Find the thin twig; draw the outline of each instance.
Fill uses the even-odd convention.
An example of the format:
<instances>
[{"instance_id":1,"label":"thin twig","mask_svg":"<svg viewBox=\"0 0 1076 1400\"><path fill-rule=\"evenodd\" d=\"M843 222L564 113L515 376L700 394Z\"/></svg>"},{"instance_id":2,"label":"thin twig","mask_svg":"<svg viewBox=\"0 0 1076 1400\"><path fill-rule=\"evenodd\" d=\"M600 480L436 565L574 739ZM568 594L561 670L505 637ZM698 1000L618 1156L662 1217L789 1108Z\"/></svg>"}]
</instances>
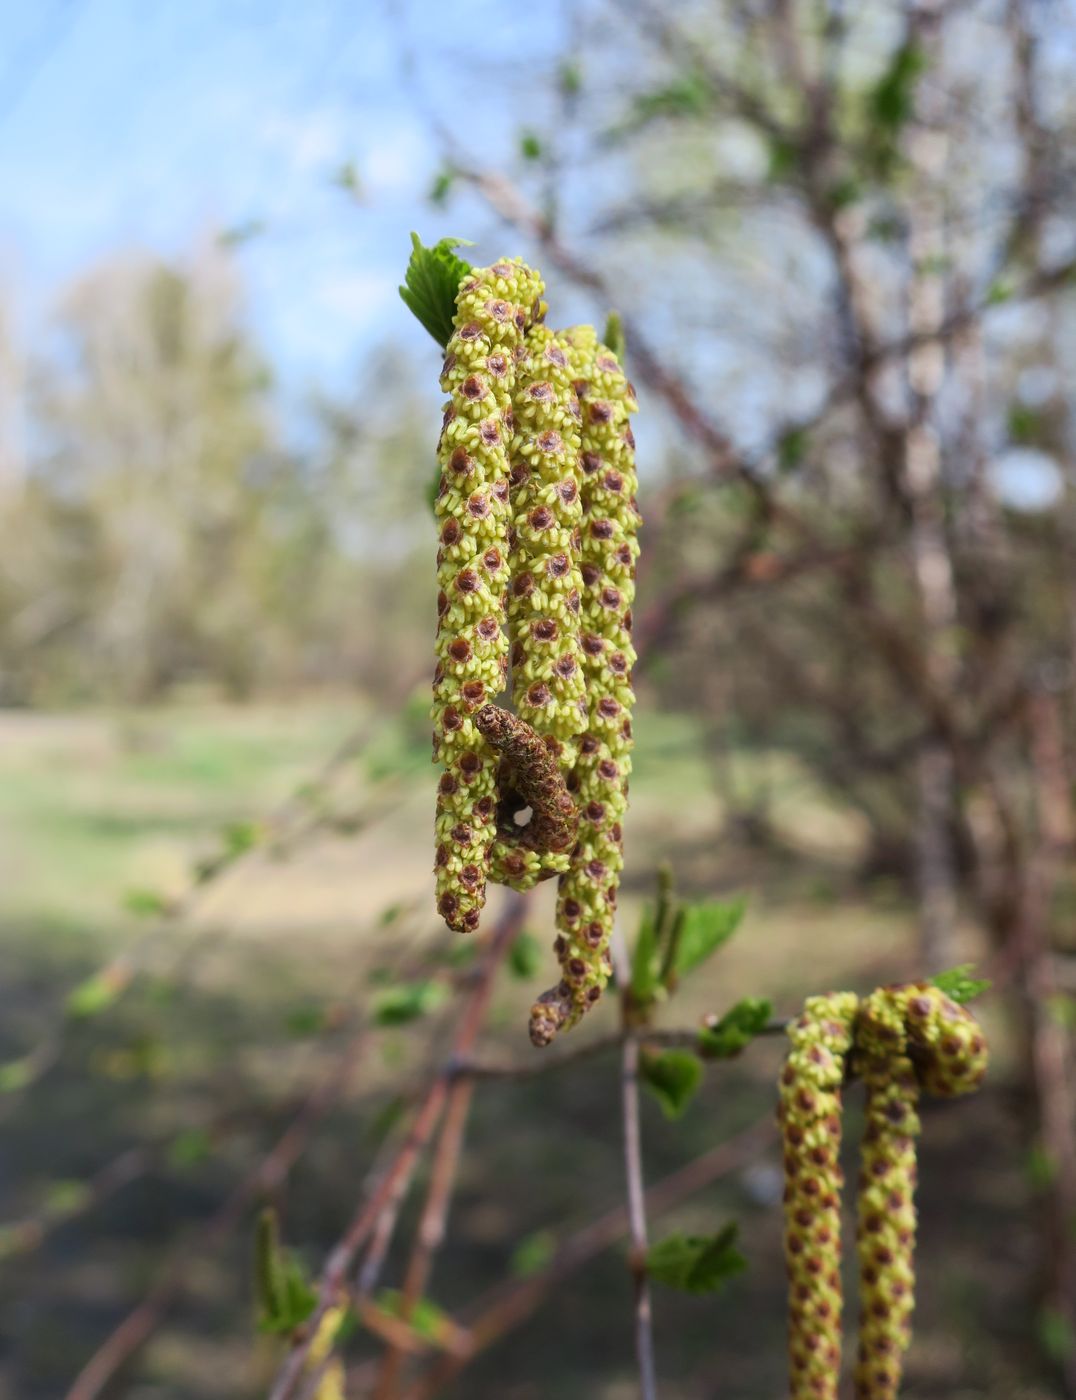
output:
<instances>
[{"instance_id":1,"label":"thin twig","mask_svg":"<svg viewBox=\"0 0 1076 1400\"><path fill-rule=\"evenodd\" d=\"M547 1295L557 1286L619 1240L630 1227L627 1206L621 1204L583 1226L563 1243L546 1266L529 1277L498 1286L464 1313L470 1345L465 1355L439 1357L404 1395L403 1400L430 1400L477 1356L531 1316ZM645 1210L650 1218L661 1215L722 1177L748 1164L774 1136L773 1114L767 1113L748 1127L652 1186L645 1194ZM356 1379L366 1375L365 1367L356 1372Z\"/></svg>"},{"instance_id":2,"label":"thin twig","mask_svg":"<svg viewBox=\"0 0 1076 1400\"><path fill-rule=\"evenodd\" d=\"M358 1207L345 1233L330 1251L320 1277L317 1303L303 1334L296 1337L271 1390L269 1400L293 1400L302 1378L313 1339L326 1313L348 1295L347 1279L360 1249L375 1230L384 1210L398 1209L399 1200L408 1185L446 1105L453 1077L444 1069L431 1081L410 1131L393 1162L370 1195ZM489 949L477 975L476 984L460 1016L453 1048L454 1058L469 1055L485 1015L501 956L521 929L526 906L526 897L510 893L491 937Z\"/></svg>"},{"instance_id":3,"label":"thin twig","mask_svg":"<svg viewBox=\"0 0 1076 1400\"><path fill-rule=\"evenodd\" d=\"M364 1027L352 1038L324 1080L315 1089L269 1152L244 1176L205 1224L173 1251L148 1293L100 1346L78 1374L67 1393L66 1400L97 1400L117 1373L155 1331L183 1291L192 1258L199 1258L219 1244L241 1220L248 1207L258 1196L276 1191L299 1157L311 1133L344 1092L365 1046L369 1031Z\"/></svg>"},{"instance_id":4,"label":"thin twig","mask_svg":"<svg viewBox=\"0 0 1076 1400\"><path fill-rule=\"evenodd\" d=\"M623 1126L623 1142L628 1218L631 1246L628 1263L633 1285L635 1350L639 1372L641 1400L656 1400L658 1396L650 1294L646 1263L648 1246L639 1103L638 1076L640 1051L638 1039L630 1033L631 1011L628 1000L630 985L629 958L622 933L618 927L614 931L611 948L618 984L621 989L620 1005L621 1023L624 1036L621 1054L621 1095Z\"/></svg>"}]
</instances>

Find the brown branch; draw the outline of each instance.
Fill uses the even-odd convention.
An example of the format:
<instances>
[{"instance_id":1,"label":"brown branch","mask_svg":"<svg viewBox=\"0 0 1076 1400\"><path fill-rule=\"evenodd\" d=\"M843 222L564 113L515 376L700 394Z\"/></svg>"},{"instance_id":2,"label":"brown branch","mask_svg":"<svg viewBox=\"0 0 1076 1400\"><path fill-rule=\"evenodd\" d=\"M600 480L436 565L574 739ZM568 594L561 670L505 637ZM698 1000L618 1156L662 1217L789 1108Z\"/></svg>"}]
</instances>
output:
<instances>
[{"instance_id":1,"label":"brown branch","mask_svg":"<svg viewBox=\"0 0 1076 1400\"><path fill-rule=\"evenodd\" d=\"M404 1395L404 1400L430 1400L473 1359L531 1316L550 1291L621 1239L630 1226L627 1206L620 1205L587 1224L567 1240L543 1269L523 1280L515 1280L492 1291L469 1310L471 1320L467 1330L470 1346L465 1356L441 1356ZM645 1210L650 1217L660 1215L752 1160L774 1137L774 1121L769 1112L747 1128L658 1182L645 1193Z\"/></svg>"},{"instance_id":2,"label":"brown branch","mask_svg":"<svg viewBox=\"0 0 1076 1400\"><path fill-rule=\"evenodd\" d=\"M409 1132L396 1157L367 1199L359 1206L345 1232L328 1255L318 1284L318 1301L303 1335L295 1339L270 1391L270 1400L292 1400L301 1381L313 1338L327 1312L350 1294L346 1281L360 1249L375 1230L383 1211L392 1209L408 1185L446 1105L452 1081L451 1075L442 1069L429 1086ZM469 1055L484 1019L500 959L519 932L527 906L526 897L509 892L472 992L461 1014L453 1044L454 1058Z\"/></svg>"},{"instance_id":3,"label":"brown branch","mask_svg":"<svg viewBox=\"0 0 1076 1400\"><path fill-rule=\"evenodd\" d=\"M238 1223L256 1198L277 1190L298 1159L311 1133L343 1094L364 1050L369 1031L362 1027L352 1039L323 1081L310 1093L307 1100L269 1152L242 1179L204 1225L173 1251L150 1290L94 1353L80 1371L66 1394L66 1400L97 1400L122 1366L136 1353L157 1328L183 1292L191 1261L216 1248Z\"/></svg>"}]
</instances>

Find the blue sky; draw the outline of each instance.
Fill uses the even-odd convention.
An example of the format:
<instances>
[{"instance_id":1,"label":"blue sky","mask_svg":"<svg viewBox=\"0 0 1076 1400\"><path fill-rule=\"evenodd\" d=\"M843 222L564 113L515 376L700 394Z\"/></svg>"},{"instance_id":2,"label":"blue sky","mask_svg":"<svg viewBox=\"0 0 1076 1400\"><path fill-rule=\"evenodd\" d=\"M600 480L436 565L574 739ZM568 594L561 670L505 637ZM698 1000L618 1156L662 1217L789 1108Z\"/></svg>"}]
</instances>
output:
<instances>
[{"instance_id":1,"label":"blue sky","mask_svg":"<svg viewBox=\"0 0 1076 1400\"><path fill-rule=\"evenodd\" d=\"M438 30L449 7L416 0L409 7L389 0L306 0L296 3L206 0L0 0L0 291L14 307L22 342L32 346L61 287L95 260L132 246L180 255L213 230L263 222L265 229L236 249L248 294L249 318L293 391L316 380L343 384L361 354L387 334L418 345L423 337L396 298L411 227L431 238L445 232L491 233L490 220L460 203L447 214L431 208L425 197L440 162L423 117L412 110L401 61L405 51L419 55L419 83L430 104L484 142L496 158L515 146L516 134L500 113L459 98ZM514 19L504 5L478 2L453 7L448 43L459 46L463 12L487 59L511 49L525 21L532 58L556 52L561 15L553 4ZM343 163L352 161L362 184L359 199L332 181Z\"/></svg>"}]
</instances>

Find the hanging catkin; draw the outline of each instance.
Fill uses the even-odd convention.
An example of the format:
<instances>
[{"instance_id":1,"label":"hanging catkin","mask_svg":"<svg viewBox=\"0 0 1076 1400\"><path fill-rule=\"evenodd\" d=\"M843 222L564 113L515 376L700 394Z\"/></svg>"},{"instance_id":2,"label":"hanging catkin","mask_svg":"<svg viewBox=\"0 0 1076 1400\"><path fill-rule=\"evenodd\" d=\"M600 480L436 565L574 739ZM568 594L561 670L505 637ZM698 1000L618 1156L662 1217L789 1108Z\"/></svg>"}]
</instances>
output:
<instances>
[{"instance_id":1,"label":"hanging catkin","mask_svg":"<svg viewBox=\"0 0 1076 1400\"><path fill-rule=\"evenodd\" d=\"M785 1242L789 1295L789 1360L793 1400L836 1400L840 1370L842 1294L840 1280L840 1202L843 1179L838 1159L842 1121L842 1088L858 998L849 992L809 998L800 1017L789 1026L791 1048L781 1076L779 1118L783 1137L785 1182Z\"/></svg>"},{"instance_id":2,"label":"hanging catkin","mask_svg":"<svg viewBox=\"0 0 1076 1400\"><path fill-rule=\"evenodd\" d=\"M793 1400L836 1400L841 1361L840 1208L841 1174L837 1162L840 1134L841 1085L848 1072L863 1080L866 1090L866 1126L861 1149L857 1214L857 1250L859 1261L860 1330L855 1381L856 1400L896 1400L914 1305L916 1140L920 1131L918 1104L921 1091L949 1097L973 1091L980 1085L988 1063L986 1043L972 1015L929 982L882 987L860 1002L850 993L811 998L789 1030L792 1046L781 1075L779 1116L784 1140L786 1255L789 1279L790 1394Z\"/></svg>"},{"instance_id":3,"label":"hanging catkin","mask_svg":"<svg viewBox=\"0 0 1076 1400\"><path fill-rule=\"evenodd\" d=\"M582 412L581 451L582 490L580 646L587 693L587 725L568 784L581 813L579 841L570 868L560 881L555 949L561 966L561 982L537 1000L531 1013L531 1037L536 1045L547 1045L560 1028L573 1026L600 998L611 971L608 948L615 913L631 761L634 651L631 638L639 513L630 415L637 409L635 394L612 351L600 343L591 327L580 327L567 332L571 369Z\"/></svg>"},{"instance_id":4,"label":"hanging catkin","mask_svg":"<svg viewBox=\"0 0 1076 1400\"><path fill-rule=\"evenodd\" d=\"M439 526L437 663L434 681L434 757L443 767L436 804L436 906L451 929L474 930L484 903L489 849L497 834L497 758L474 723L474 714L504 689L507 676L504 596L508 580L509 454L514 429L513 400L517 361L527 330L536 316L543 287L538 275L516 259L473 271L462 280L440 383L449 396L438 451L442 474L435 508Z\"/></svg>"}]
</instances>

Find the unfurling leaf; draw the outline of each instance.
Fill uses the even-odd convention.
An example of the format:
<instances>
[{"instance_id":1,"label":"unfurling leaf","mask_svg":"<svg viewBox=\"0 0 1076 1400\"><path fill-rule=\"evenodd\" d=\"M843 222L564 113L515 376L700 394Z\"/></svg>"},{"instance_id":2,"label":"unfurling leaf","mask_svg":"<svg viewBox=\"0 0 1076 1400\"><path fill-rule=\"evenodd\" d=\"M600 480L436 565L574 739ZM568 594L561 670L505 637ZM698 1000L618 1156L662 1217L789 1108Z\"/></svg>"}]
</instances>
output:
<instances>
[{"instance_id":1,"label":"unfurling leaf","mask_svg":"<svg viewBox=\"0 0 1076 1400\"><path fill-rule=\"evenodd\" d=\"M747 1266L746 1260L735 1246L738 1233L737 1225L731 1222L713 1236L672 1235L651 1248L646 1256L646 1271L651 1278L670 1287L696 1294L710 1293L719 1290L727 1280L744 1272Z\"/></svg>"},{"instance_id":2,"label":"unfurling leaf","mask_svg":"<svg viewBox=\"0 0 1076 1400\"><path fill-rule=\"evenodd\" d=\"M701 1062L695 1052L684 1050L670 1050L658 1053L644 1051L640 1057L640 1079L658 1101L666 1118L678 1119L686 1109L700 1086L703 1071Z\"/></svg>"},{"instance_id":3,"label":"unfurling leaf","mask_svg":"<svg viewBox=\"0 0 1076 1400\"><path fill-rule=\"evenodd\" d=\"M653 1000L659 987L660 965L658 942L654 911L648 906L643 913L632 959L630 988L632 998L637 1005L645 1005Z\"/></svg>"},{"instance_id":4,"label":"unfurling leaf","mask_svg":"<svg viewBox=\"0 0 1076 1400\"><path fill-rule=\"evenodd\" d=\"M387 1026L404 1024L420 1017L440 1006L447 996L447 990L441 983L430 980L388 986L375 997L373 1007L373 1020L376 1025Z\"/></svg>"},{"instance_id":5,"label":"unfurling leaf","mask_svg":"<svg viewBox=\"0 0 1076 1400\"><path fill-rule=\"evenodd\" d=\"M741 898L728 902L710 902L688 905L683 910L675 967L676 975L681 978L705 961L732 936L742 919L746 906L745 900Z\"/></svg>"},{"instance_id":6,"label":"unfurling leaf","mask_svg":"<svg viewBox=\"0 0 1076 1400\"><path fill-rule=\"evenodd\" d=\"M965 964L939 973L931 979L933 985L940 990L953 1001L962 1005L971 1001L989 990L991 983L986 979L976 979L970 976L974 968L974 964Z\"/></svg>"},{"instance_id":7,"label":"unfurling leaf","mask_svg":"<svg viewBox=\"0 0 1076 1400\"><path fill-rule=\"evenodd\" d=\"M402 300L443 349L452 335L456 298L460 281L471 270L469 265L452 251L459 246L471 246L468 240L457 238L443 238L430 249L424 246L416 233L412 233L412 251L405 276L405 283L399 289Z\"/></svg>"},{"instance_id":8,"label":"unfurling leaf","mask_svg":"<svg viewBox=\"0 0 1076 1400\"><path fill-rule=\"evenodd\" d=\"M536 937L527 930L523 930L513 943L509 954L508 965L512 974L519 979L527 979L534 976L542 962L542 949Z\"/></svg>"},{"instance_id":9,"label":"unfurling leaf","mask_svg":"<svg viewBox=\"0 0 1076 1400\"><path fill-rule=\"evenodd\" d=\"M741 1052L751 1040L764 1031L772 1016L772 1004L766 998L745 998L736 1004L720 1018L705 1026L699 1033L699 1052L708 1058L729 1058Z\"/></svg>"}]
</instances>

